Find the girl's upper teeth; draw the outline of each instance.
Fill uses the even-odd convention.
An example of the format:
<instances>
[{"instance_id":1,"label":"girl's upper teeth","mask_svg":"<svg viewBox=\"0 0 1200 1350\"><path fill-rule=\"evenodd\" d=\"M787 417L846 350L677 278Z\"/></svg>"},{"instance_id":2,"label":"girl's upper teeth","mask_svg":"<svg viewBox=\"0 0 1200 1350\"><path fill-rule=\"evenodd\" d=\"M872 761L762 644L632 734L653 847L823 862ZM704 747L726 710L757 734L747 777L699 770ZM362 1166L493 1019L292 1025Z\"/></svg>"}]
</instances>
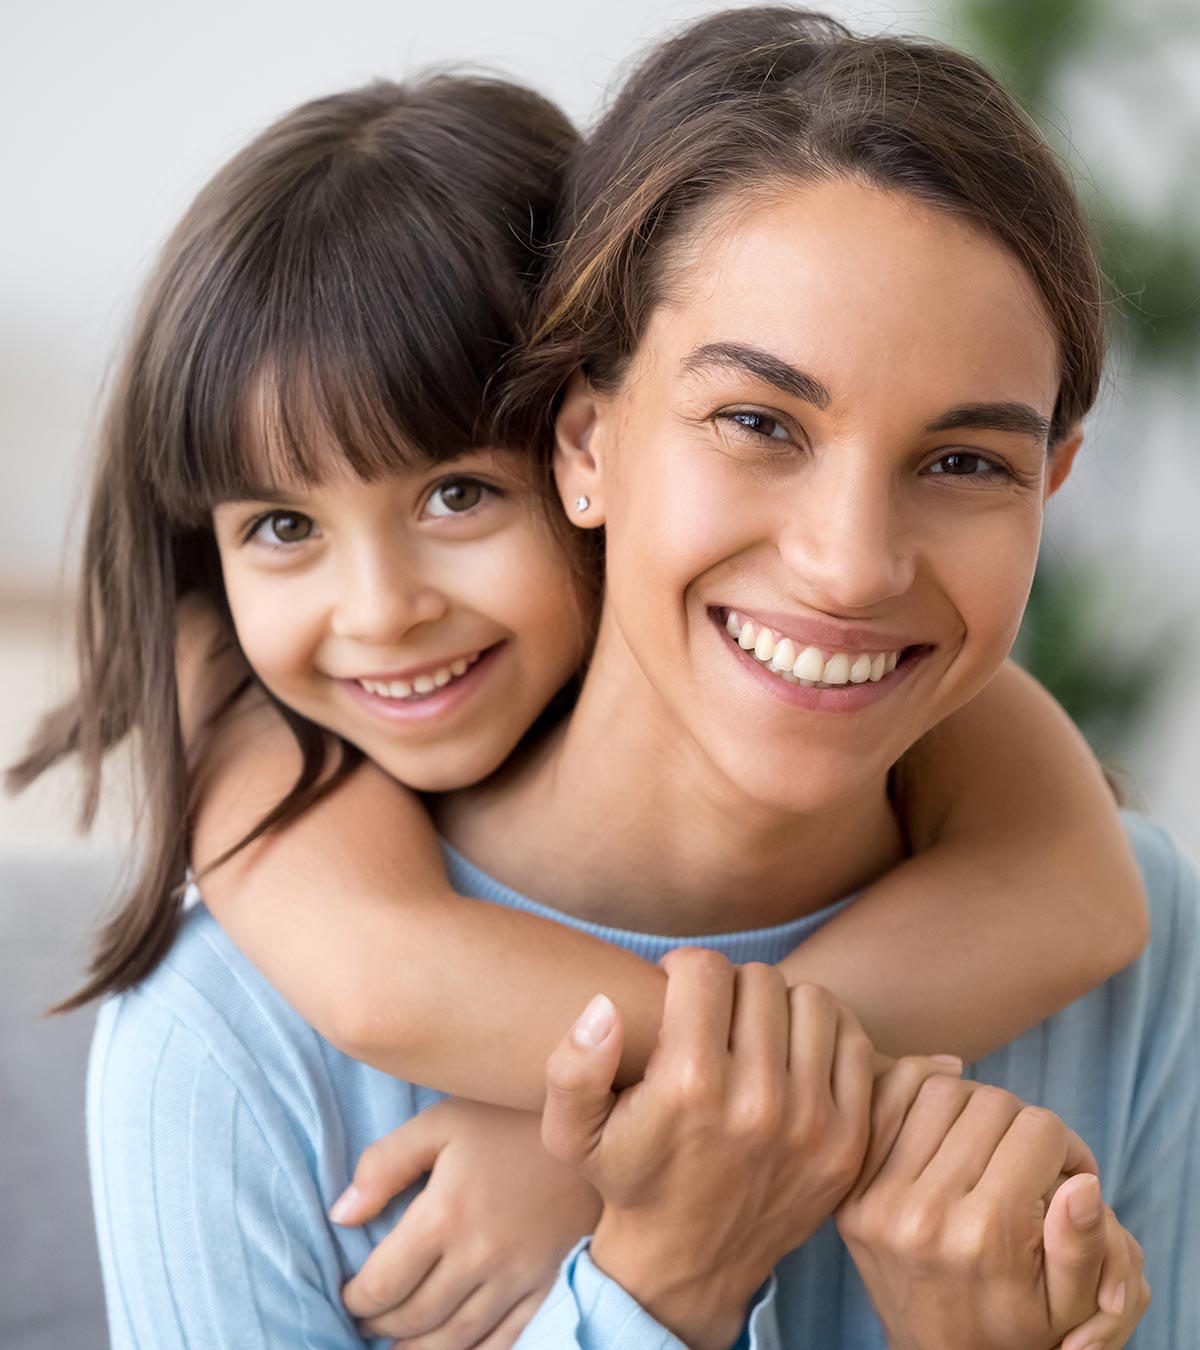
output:
<instances>
[{"instance_id":1,"label":"girl's upper teeth","mask_svg":"<svg viewBox=\"0 0 1200 1350\"><path fill-rule=\"evenodd\" d=\"M727 631L742 649L752 653L757 660L784 678L807 684L843 685L849 683L877 682L896 668L901 652L895 651L871 654L861 653L827 652L814 646L798 648L791 638L779 636L771 630L731 611L726 622Z\"/></svg>"},{"instance_id":2,"label":"girl's upper teeth","mask_svg":"<svg viewBox=\"0 0 1200 1350\"><path fill-rule=\"evenodd\" d=\"M403 699L426 695L449 684L452 680L464 674L480 657L476 651L469 656L456 659L448 665L415 677L411 682L402 680L386 681L360 679L356 682L367 692L386 698Z\"/></svg>"}]
</instances>

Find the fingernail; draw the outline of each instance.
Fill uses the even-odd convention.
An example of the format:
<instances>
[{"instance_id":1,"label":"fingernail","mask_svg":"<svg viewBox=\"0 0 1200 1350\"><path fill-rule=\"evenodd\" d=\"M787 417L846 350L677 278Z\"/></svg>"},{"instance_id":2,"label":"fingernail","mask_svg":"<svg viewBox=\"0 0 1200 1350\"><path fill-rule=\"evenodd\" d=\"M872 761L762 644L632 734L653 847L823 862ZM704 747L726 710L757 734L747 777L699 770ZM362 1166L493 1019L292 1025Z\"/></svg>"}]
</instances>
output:
<instances>
[{"instance_id":1,"label":"fingernail","mask_svg":"<svg viewBox=\"0 0 1200 1350\"><path fill-rule=\"evenodd\" d=\"M329 1212L329 1216L332 1221L339 1224L347 1222L357 1209L361 1201L361 1196L356 1186L351 1184L334 1203Z\"/></svg>"},{"instance_id":2,"label":"fingernail","mask_svg":"<svg viewBox=\"0 0 1200 1350\"><path fill-rule=\"evenodd\" d=\"M1099 1220L1102 1210L1102 1199L1098 1178L1088 1177L1071 1191L1067 1202L1068 1212L1072 1222L1078 1226L1090 1226Z\"/></svg>"},{"instance_id":3,"label":"fingernail","mask_svg":"<svg viewBox=\"0 0 1200 1350\"><path fill-rule=\"evenodd\" d=\"M1115 1315L1122 1313L1126 1302L1126 1285L1124 1281L1115 1288L1107 1311Z\"/></svg>"},{"instance_id":4,"label":"fingernail","mask_svg":"<svg viewBox=\"0 0 1200 1350\"><path fill-rule=\"evenodd\" d=\"M599 1045L607 1038L613 1027L615 1019L615 1010L611 1001L602 993L593 998L575 1024L573 1031L573 1039L580 1048L591 1049Z\"/></svg>"},{"instance_id":5,"label":"fingernail","mask_svg":"<svg viewBox=\"0 0 1200 1350\"><path fill-rule=\"evenodd\" d=\"M964 1070L964 1062L960 1057L948 1054L935 1054L930 1057L932 1061L944 1068L948 1072L960 1076Z\"/></svg>"}]
</instances>

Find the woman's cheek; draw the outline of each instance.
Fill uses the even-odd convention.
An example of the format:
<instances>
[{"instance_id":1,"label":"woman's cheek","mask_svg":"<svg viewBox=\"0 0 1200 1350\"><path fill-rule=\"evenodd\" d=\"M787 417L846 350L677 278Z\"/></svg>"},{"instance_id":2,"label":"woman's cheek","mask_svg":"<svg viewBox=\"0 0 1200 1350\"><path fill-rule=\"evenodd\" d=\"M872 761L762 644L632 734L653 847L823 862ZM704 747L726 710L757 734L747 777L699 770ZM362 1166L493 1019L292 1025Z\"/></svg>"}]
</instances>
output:
<instances>
[{"instance_id":1,"label":"woman's cheek","mask_svg":"<svg viewBox=\"0 0 1200 1350\"><path fill-rule=\"evenodd\" d=\"M937 566L941 591L958 614L965 636L962 654L964 683L971 686L963 701L989 680L1010 651L1021 624L1037 560L1041 521L1040 509L1033 503L1020 502L1008 510L998 510L988 517L978 515L966 522L956 546L944 547Z\"/></svg>"}]
</instances>

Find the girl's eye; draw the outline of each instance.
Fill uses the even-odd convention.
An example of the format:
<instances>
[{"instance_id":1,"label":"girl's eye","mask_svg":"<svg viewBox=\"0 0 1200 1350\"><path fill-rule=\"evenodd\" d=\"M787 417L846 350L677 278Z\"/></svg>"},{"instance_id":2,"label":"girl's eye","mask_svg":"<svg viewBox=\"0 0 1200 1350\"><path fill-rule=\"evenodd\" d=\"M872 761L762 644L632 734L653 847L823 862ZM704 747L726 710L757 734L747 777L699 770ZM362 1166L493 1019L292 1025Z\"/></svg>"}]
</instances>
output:
<instances>
[{"instance_id":1,"label":"girl's eye","mask_svg":"<svg viewBox=\"0 0 1200 1350\"><path fill-rule=\"evenodd\" d=\"M298 544L312 537L315 531L315 523L310 517L294 511L278 510L263 517L253 526L249 537L274 547Z\"/></svg>"},{"instance_id":2,"label":"girl's eye","mask_svg":"<svg viewBox=\"0 0 1200 1350\"><path fill-rule=\"evenodd\" d=\"M943 456L929 467L928 471L931 475L951 477L963 479L996 479L1009 477L1008 471L994 461L976 453L965 451L956 451Z\"/></svg>"},{"instance_id":3,"label":"girl's eye","mask_svg":"<svg viewBox=\"0 0 1200 1350\"><path fill-rule=\"evenodd\" d=\"M786 426L778 419L767 414L750 410L740 410L730 413L720 414L721 418L729 423L740 432L749 433L753 436L788 443L792 439Z\"/></svg>"},{"instance_id":4,"label":"girl's eye","mask_svg":"<svg viewBox=\"0 0 1200 1350\"><path fill-rule=\"evenodd\" d=\"M497 491L474 479L463 478L446 481L435 487L427 500L426 513L436 518L441 518L468 513L480 505L488 495L495 495Z\"/></svg>"}]
</instances>

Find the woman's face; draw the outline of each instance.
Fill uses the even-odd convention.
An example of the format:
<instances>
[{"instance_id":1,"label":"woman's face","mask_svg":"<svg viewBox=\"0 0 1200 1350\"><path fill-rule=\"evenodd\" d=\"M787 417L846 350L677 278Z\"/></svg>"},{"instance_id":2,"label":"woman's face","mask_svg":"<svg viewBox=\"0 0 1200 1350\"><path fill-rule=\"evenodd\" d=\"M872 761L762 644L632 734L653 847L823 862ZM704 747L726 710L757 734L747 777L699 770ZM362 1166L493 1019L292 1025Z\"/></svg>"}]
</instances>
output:
<instances>
[{"instance_id":1,"label":"woman's face","mask_svg":"<svg viewBox=\"0 0 1200 1350\"><path fill-rule=\"evenodd\" d=\"M744 206L696 235L617 392L597 397L583 387L566 399L560 421L559 479L565 498L588 494L607 531L607 595L599 650L623 647L659 714L665 709L719 771L754 799L791 810L821 810L877 789L886 771L918 737L976 693L1002 662L1015 637L1034 572L1045 498L1068 469L1077 441L1060 444L1051 462L1046 440L1059 382L1056 339L1034 283L1007 252L975 229L906 195L840 180L776 192L761 206Z\"/></svg>"},{"instance_id":2,"label":"woman's face","mask_svg":"<svg viewBox=\"0 0 1200 1350\"><path fill-rule=\"evenodd\" d=\"M400 781L421 790L438 791L474 784L499 767L551 698L578 668L585 641L585 607L568 558L549 526L525 456L499 451L483 451L367 483L341 471L312 486L280 485L262 489L260 498L222 503L213 514L227 595L241 646L260 680L286 705L352 743Z\"/></svg>"}]
</instances>

